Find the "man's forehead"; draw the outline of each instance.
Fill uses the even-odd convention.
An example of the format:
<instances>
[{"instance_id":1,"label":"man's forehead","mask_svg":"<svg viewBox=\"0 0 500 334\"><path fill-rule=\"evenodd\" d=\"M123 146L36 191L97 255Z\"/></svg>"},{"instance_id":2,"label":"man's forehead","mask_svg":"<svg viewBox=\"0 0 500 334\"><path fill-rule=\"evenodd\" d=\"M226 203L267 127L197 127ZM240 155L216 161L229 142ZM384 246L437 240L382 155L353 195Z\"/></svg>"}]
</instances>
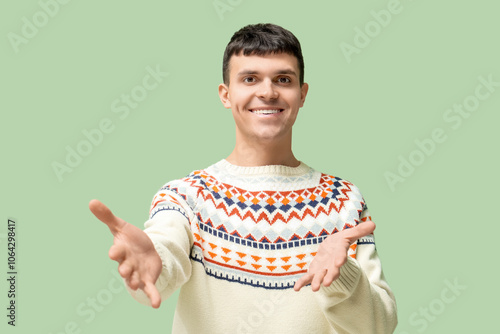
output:
<instances>
[{"instance_id":1,"label":"man's forehead","mask_svg":"<svg viewBox=\"0 0 500 334\"><path fill-rule=\"evenodd\" d=\"M298 76L299 71L297 58L293 55L286 53L271 53L263 55L254 54L248 55L244 55L241 53L233 55L230 59L230 71L235 69L237 73L232 73L237 75L246 74L257 74L264 70L280 74L288 74Z\"/></svg>"}]
</instances>

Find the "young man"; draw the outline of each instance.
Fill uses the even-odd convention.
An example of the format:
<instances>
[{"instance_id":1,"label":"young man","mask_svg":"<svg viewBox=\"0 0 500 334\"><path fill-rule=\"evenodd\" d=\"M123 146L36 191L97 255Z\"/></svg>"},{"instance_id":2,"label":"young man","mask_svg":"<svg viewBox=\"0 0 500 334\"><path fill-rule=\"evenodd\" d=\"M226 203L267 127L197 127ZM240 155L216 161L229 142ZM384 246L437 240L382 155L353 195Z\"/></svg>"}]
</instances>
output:
<instances>
[{"instance_id":1,"label":"young man","mask_svg":"<svg viewBox=\"0 0 500 334\"><path fill-rule=\"evenodd\" d=\"M303 106L309 87L304 81L304 68L300 44L291 32L273 24L258 24L244 27L234 34L225 51L223 65L224 83L219 86L219 95L224 106L231 109L236 125L236 142L233 152L226 158L203 170L194 171L185 178L167 183L153 198L149 219L143 231L115 216L98 200L90 201L90 208L97 218L107 224L114 236L114 243L109 252L110 258L119 262L119 271L135 299L156 308L177 289L181 288L174 320L173 333L392 333L397 323L394 297L384 278L372 235L374 228L362 195L353 184L343 179L318 172L296 159L291 150L292 128L299 110Z\"/></svg>"}]
</instances>

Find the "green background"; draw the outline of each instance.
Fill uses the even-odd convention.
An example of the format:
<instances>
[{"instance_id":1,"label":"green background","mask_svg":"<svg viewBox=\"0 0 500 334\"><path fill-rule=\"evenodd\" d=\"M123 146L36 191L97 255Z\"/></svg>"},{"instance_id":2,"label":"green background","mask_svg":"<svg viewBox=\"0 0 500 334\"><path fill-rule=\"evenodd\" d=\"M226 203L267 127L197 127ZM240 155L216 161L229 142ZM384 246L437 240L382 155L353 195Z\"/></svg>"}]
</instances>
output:
<instances>
[{"instance_id":1,"label":"green background","mask_svg":"<svg viewBox=\"0 0 500 334\"><path fill-rule=\"evenodd\" d=\"M16 47L10 42L14 33L22 37L23 18L43 20L41 3L33 1L2 2L0 9L1 91L1 143L0 242L3 273L6 277L6 218L15 218L18 225L18 311L16 328L6 325L7 281L1 278L2 332L15 333L134 333L145 330L169 333L176 300L174 296L155 311L136 302L117 284L116 265L106 256L113 239L107 228L92 216L86 204L94 197L104 202L119 216L141 228L146 220L152 196L164 183L225 158L233 148L233 121L229 110L224 109L217 94L224 48L234 31L249 23L272 22L291 30L301 41L306 66L305 77L311 88L294 129L294 155L316 169L348 179L361 189L377 225L376 242L387 278L398 300L399 324L396 333L471 333L480 330L494 331L499 295L494 245L500 231L497 213L500 86L456 129L443 118L447 110L474 94L480 76L500 82L500 49L498 42L500 4L490 1L448 1L400 0L399 10L380 31L372 30L369 44L347 58L340 49L341 42L355 45L355 29L376 28L373 13L387 8L390 1L362 1L354 2L308 1L220 0L228 10L219 15L212 1L72 1L62 6L35 35ZM54 162L65 164L67 146L74 149L86 138L81 131L95 129L103 119L110 119L114 127L71 172L64 173L60 182L52 166ZM122 120L110 104L142 83L148 66L170 73L145 99ZM434 128L442 128L446 136L411 174L391 189L384 173L398 173L399 157L409 158L418 148L415 141L430 138ZM447 281L457 281L464 289L448 304L441 300ZM419 313L431 307L429 319ZM92 311L91 300L97 300L97 310Z\"/></svg>"}]
</instances>

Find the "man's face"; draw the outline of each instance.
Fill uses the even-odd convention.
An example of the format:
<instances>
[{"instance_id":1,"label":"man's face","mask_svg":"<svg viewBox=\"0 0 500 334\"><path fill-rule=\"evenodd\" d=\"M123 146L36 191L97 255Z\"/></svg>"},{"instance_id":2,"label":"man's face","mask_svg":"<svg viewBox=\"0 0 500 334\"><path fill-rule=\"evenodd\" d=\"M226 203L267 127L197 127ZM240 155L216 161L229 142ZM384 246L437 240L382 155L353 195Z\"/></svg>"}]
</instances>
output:
<instances>
[{"instance_id":1,"label":"man's face","mask_svg":"<svg viewBox=\"0 0 500 334\"><path fill-rule=\"evenodd\" d=\"M240 55L233 55L230 60L229 69L229 85L219 84L219 94L223 105L227 108L231 108L236 125L236 135L237 141L245 140L249 145L253 141L261 141L291 140L291 131L299 110L303 106L308 88L306 82L300 87L298 61L294 56L284 53L261 56L253 55L248 56Z\"/></svg>"}]
</instances>

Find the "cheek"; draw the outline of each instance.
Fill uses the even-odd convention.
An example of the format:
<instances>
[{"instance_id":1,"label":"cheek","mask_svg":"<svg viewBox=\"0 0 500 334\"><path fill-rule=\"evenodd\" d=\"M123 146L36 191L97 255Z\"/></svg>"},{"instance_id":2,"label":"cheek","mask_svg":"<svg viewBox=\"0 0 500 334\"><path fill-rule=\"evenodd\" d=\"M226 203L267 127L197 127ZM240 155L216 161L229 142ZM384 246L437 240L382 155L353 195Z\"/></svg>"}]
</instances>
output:
<instances>
[{"instance_id":1,"label":"cheek","mask_svg":"<svg viewBox=\"0 0 500 334\"><path fill-rule=\"evenodd\" d=\"M295 95L288 100L291 104L290 107L291 107L298 110L302 105L301 95Z\"/></svg>"},{"instance_id":2,"label":"cheek","mask_svg":"<svg viewBox=\"0 0 500 334\"><path fill-rule=\"evenodd\" d=\"M241 89L235 89L232 91L230 91L230 96L232 107L235 107L239 109L244 108L246 107L250 100L248 92L246 92Z\"/></svg>"},{"instance_id":3,"label":"cheek","mask_svg":"<svg viewBox=\"0 0 500 334\"><path fill-rule=\"evenodd\" d=\"M282 93L282 95L283 99L287 101L291 106L300 106L302 102L301 101L301 92L294 89L293 91L290 91Z\"/></svg>"}]
</instances>

